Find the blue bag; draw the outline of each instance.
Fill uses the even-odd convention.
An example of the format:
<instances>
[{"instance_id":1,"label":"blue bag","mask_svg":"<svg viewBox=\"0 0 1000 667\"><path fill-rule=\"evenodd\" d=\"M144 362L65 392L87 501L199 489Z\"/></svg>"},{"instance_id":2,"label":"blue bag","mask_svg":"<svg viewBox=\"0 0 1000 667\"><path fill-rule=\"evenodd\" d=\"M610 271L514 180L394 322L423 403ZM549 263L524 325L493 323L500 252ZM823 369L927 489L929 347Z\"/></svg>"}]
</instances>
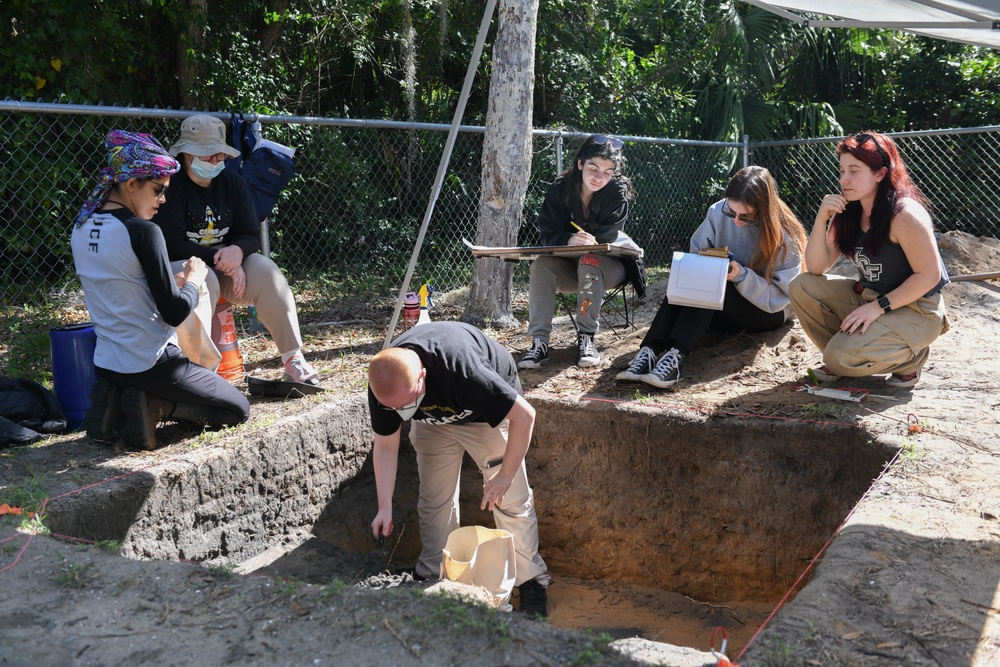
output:
<instances>
[{"instance_id":1,"label":"blue bag","mask_svg":"<svg viewBox=\"0 0 1000 667\"><path fill-rule=\"evenodd\" d=\"M294 165L291 156L266 146L257 146L260 142L259 123L251 123L245 120L242 114L232 113L227 138L228 143L241 152L239 156L226 160L226 169L233 169L242 175L249 188L258 217L261 222L271 214L282 191L294 174Z\"/></svg>"}]
</instances>

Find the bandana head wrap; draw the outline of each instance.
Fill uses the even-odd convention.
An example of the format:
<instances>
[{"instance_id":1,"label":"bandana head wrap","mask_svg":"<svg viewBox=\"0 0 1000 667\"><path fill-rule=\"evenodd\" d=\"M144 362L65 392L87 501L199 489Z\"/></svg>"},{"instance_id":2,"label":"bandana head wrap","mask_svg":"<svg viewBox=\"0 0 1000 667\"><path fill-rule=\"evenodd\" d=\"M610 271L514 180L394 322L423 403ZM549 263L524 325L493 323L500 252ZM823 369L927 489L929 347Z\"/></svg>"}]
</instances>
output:
<instances>
[{"instance_id":1,"label":"bandana head wrap","mask_svg":"<svg viewBox=\"0 0 1000 667\"><path fill-rule=\"evenodd\" d=\"M106 199L113 185L131 179L157 178L174 174L180 169L180 165L152 135L113 129L106 137L104 142L108 153L107 166L100 171L100 181L84 204L75 220L77 227L89 217Z\"/></svg>"}]
</instances>

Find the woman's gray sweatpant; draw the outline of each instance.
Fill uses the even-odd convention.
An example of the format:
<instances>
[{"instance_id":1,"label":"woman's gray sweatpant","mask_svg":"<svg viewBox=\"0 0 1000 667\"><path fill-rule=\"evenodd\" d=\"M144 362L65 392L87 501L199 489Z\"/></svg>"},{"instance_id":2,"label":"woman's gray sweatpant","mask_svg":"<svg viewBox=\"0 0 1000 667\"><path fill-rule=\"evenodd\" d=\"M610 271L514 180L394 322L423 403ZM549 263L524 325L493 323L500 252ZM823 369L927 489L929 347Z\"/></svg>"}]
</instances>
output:
<instances>
[{"instance_id":1,"label":"woman's gray sweatpant","mask_svg":"<svg viewBox=\"0 0 1000 667\"><path fill-rule=\"evenodd\" d=\"M586 254L580 257L569 258L550 256L541 256L532 261L529 286L529 318L528 333L533 338L539 338L548 345L555 306L557 292L577 294L577 304L574 314L579 332L593 335L598 332L600 312L605 290L614 288L625 281L625 268L619 259L603 255Z\"/></svg>"}]
</instances>

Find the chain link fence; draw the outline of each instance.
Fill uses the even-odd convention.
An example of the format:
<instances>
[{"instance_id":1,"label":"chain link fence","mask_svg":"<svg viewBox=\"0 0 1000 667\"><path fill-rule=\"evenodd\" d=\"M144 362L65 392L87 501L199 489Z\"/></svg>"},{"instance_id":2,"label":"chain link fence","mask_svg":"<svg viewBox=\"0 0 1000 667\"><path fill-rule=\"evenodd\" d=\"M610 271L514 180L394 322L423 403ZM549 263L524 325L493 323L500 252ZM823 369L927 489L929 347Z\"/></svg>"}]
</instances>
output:
<instances>
[{"instance_id":1,"label":"chain link fence","mask_svg":"<svg viewBox=\"0 0 1000 667\"><path fill-rule=\"evenodd\" d=\"M295 175L266 224L270 252L293 284L325 281L331 303L347 295L354 299L391 302L400 288L428 203L449 127L445 125L298 117L260 117L263 137L296 148ZM44 305L52 296L78 290L69 247L69 232L73 217L94 185L104 159L103 138L112 128L148 132L168 146L176 140L181 120L195 112L2 101L0 105L0 236L0 306ZM626 169L638 194L626 229L645 250L649 267L666 266L674 249L684 249L708 206L718 198L730 174L746 163L766 166L773 172L783 197L808 228L823 194L837 191L838 166L834 154L837 138L779 142L722 143L626 136ZM1000 126L893 135L915 178L933 203L937 228L995 237L1000 223ZM441 293L469 284L474 262L462 239L475 240L479 198L483 128L462 125L413 276L411 288L429 281ZM529 187L518 244L537 244L534 220L547 188L562 166L567 166L586 134L535 130ZM517 284L527 283L527 268L519 265L514 273Z\"/></svg>"}]
</instances>

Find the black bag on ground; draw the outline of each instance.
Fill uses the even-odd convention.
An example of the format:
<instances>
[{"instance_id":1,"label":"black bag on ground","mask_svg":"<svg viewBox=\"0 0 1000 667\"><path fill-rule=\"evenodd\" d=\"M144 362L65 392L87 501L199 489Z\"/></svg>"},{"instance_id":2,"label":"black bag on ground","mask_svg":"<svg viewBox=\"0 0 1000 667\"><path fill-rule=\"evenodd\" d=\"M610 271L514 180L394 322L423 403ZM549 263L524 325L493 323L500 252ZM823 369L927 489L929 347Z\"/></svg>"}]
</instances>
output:
<instances>
[{"instance_id":1,"label":"black bag on ground","mask_svg":"<svg viewBox=\"0 0 1000 667\"><path fill-rule=\"evenodd\" d=\"M282 191L294 175L294 166L291 156L267 146L259 146L261 138L257 124L246 121L242 114L232 114L227 136L228 142L242 154L226 161L226 168L235 170L242 175L249 188L260 223L271 214Z\"/></svg>"}]
</instances>

